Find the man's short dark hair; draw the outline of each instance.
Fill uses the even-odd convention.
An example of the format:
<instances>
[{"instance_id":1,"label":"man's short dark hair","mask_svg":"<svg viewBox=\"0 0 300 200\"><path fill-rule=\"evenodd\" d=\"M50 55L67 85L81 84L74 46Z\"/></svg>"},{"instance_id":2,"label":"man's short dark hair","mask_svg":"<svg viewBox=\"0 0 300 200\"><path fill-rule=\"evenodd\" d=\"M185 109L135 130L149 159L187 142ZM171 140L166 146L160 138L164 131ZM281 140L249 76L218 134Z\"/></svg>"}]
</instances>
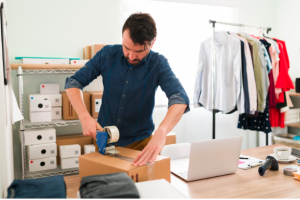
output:
<instances>
[{"instance_id":1,"label":"man's short dark hair","mask_svg":"<svg viewBox=\"0 0 300 200\"><path fill-rule=\"evenodd\" d=\"M123 26L122 32L123 34L126 29L129 29L130 38L131 38L134 44L136 44L145 45L145 49L146 47L146 42L147 42L151 43L156 37L157 33L155 21L153 19L148 13L134 13L127 19Z\"/></svg>"}]
</instances>

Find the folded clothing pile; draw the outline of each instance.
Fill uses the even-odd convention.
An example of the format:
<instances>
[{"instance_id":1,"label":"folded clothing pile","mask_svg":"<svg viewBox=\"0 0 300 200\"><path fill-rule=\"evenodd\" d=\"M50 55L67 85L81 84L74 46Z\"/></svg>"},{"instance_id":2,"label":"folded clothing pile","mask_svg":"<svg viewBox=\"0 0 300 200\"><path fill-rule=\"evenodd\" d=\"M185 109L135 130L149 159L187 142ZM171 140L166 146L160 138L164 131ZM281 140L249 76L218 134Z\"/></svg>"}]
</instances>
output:
<instances>
[{"instance_id":1,"label":"folded clothing pile","mask_svg":"<svg viewBox=\"0 0 300 200\"><path fill-rule=\"evenodd\" d=\"M139 194L135 185L133 181L127 174L122 172L123 173L117 173L101 175L89 176L83 177L81 181L81 185L79 190L80 192L80 197L83 198L139 198Z\"/></svg>"},{"instance_id":2,"label":"folded clothing pile","mask_svg":"<svg viewBox=\"0 0 300 200\"><path fill-rule=\"evenodd\" d=\"M14 180L8 189L8 193L7 198L66 198L66 187L63 176L62 175L58 175L56 176L36 179L20 180Z\"/></svg>"}]
</instances>

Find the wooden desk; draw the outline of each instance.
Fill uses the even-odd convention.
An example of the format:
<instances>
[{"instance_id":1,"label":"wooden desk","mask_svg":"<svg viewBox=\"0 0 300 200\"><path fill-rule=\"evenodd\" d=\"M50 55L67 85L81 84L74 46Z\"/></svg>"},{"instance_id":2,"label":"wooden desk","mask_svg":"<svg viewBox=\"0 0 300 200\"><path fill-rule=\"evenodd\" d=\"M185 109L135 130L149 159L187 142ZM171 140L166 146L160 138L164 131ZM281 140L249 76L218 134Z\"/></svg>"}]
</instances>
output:
<instances>
[{"instance_id":1,"label":"wooden desk","mask_svg":"<svg viewBox=\"0 0 300 200\"><path fill-rule=\"evenodd\" d=\"M263 177L258 174L258 167L246 170L238 169L237 173L213 178L190 182L186 182L171 173L171 184L184 195L189 198L300 198L300 181L295 180L290 176L285 176L283 173L283 167L290 165L297 165L293 162L288 164L279 164L279 171L267 171ZM266 156L273 153L273 148L284 145L274 145L242 150L241 154L265 160ZM79 181L79 175L75 175L71 176L66 176L65 180L67 187L67 196L70 198L76 198L76 193L79 189L80 184Z\"/></svg>"}]
</instances>

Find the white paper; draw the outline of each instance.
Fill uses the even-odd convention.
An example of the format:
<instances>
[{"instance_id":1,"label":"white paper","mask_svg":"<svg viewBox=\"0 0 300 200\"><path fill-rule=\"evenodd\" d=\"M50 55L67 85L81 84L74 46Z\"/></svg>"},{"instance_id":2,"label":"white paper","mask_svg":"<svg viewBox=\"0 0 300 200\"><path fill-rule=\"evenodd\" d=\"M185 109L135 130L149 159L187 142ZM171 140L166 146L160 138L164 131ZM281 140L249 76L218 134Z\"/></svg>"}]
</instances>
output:
<instances>
[{"instance_id":1,"label":"white paper","mask_svg":"<svg viewBox=\"0 0 300 200\"><path fill-rule=\"evenodd\" d=\"M239 168L242 169L249 169L252 168L248 166L254 164L261 162L259 161L263 161L263 160L248 156L242 155L239 156L242 157L246 157L249 159L242 159L238 160L245 163L243 163L238 165Z\"/></svg>"},{"instance_id":2,"label":"white paper","mask_svg":"<svg viewBox=\"0 0 300 200\"><path fill-rule=\"evenodd\" d=\"M14 124L14 123L23 119L24 119L20 110L17 103L16 98L13 91L12 92L12 112L13 110L12 115L12 124Z\"/></svg>"}]
</instances>

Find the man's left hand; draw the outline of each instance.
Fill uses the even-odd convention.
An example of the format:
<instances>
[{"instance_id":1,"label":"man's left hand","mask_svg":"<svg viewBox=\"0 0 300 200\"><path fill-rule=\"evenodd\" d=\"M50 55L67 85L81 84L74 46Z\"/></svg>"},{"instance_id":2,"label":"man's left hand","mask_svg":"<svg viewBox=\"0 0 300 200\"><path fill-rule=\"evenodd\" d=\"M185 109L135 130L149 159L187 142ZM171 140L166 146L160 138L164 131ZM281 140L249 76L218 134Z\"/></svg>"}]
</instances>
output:
<instances>
[{"instance_id":1,"label":"man's left hand","mask_svg":"<svg viewBox=\"0 0 300 200\"><path fill-rule=\"evenodd\" d=\"M147 145L143 150L144 151L140 152L133 162L132 164L135 166L142 166L148 163L148 162L153 163L156 159L157 155L160 153L164 146L166 141L166 136L164 133L157 130Z\"/></svg>"}]
</instances>

